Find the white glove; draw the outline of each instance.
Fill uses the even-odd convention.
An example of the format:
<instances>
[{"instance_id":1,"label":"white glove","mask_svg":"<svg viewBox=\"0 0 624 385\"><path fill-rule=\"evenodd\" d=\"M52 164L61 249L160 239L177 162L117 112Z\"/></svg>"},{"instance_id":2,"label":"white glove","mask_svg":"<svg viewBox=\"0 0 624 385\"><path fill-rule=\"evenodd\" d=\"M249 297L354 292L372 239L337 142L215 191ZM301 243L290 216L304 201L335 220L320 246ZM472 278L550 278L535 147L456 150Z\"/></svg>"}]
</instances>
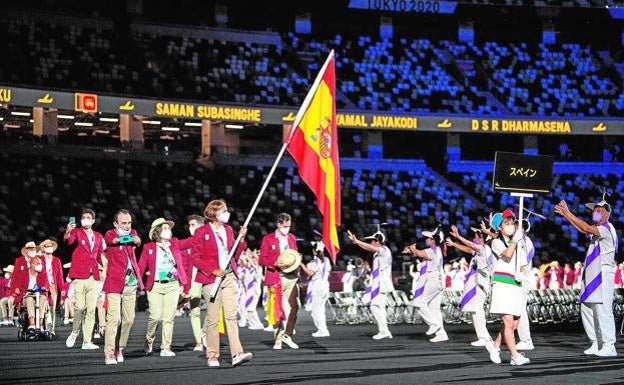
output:
<instances>
[{"instance_id":1,"label":"white glove","mask_svg":"<svg viewBox=\"0 0 624 385\"><path fill-rule=\"evenodd\" d=\"M515 232L512 239L513 239L513 241L517 243L518 242L522 239L524 235L524 231L520 228L517 228Z\"/></svg>"},{"instance_id":2,"label":"white glove","mask_svg":"<svg viewBox=\"0 0 624 385\"><path fill-rule=\"evenodd\" d=\"M521 272L516 272L514 278L515 281L518 282L522 282L524 278L524 274Z\"/></svg>"}]
</instances>

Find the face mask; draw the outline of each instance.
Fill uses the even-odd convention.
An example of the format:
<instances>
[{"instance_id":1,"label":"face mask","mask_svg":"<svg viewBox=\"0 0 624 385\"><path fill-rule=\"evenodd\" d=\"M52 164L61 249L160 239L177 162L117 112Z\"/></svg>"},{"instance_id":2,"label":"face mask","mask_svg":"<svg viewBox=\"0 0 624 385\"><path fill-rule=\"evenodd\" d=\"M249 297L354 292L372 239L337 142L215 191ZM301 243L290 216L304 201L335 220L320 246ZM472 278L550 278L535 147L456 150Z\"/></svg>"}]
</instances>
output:
<instances>
[{"instance_id":1,"label":"face mask","mask_svg":"<svg viewBox=\"0 0 624 385\"><path fill-rule=\"evenodd\" d=\"M161 239L166 240L170 240L172 236L172 233L170 229L165 229L163 230L162 230L160 235Z\"/></svg>"},{"instance_id":2,"label":"face mask","mask_svg":"<svg viewBox=\"0 0 624 385\"><path fill-rule=\"evenodd\" d=\"M286 234L287 236L290 230L290 227L280 227L279 230L281 234L285 236Z\"/></svg>"},{"instance_id":3,"label":"face mask","mask_svg":"<svg viewBox=\"0 0 624 385\"><path fill-rule=\"evenodd\" d=\"M228 223L230 216L230 214L227 210L226 212L220 213L217 217L218 221L222 223Z\"/></svg>"},{"instance_id":4,"label":"face mask","mask_svg":"<svg viewBox=\"0 0 624 385\"><path fill-rule=\"evenodd\" d=\"M37 272L41 272L42 270L42 265L40 264L35 266L34 265L34 270Z\"/></svg>"},{"instance_id":5,"label":"face mask","mask_svg":"<svg viewBox=\"0 0 624 385\"><path fill-rule=\"evenodd\" d=\"M515 230L515 226L513 225L505 225L503 229L504 233L508 236L512 236L514 234Z\"/></svg>"},{"instance_id":6,"label":"face mask","mask_svg":"<svg viewBox=\"0 0 624 385\"><path fill-rule=\"evenodd\" d=\"M90 228L93 223L93 220L89 219L81 219L81 227L86 228Z\"/></svg>"},{"instance_id":7,"label":"face mask","mask_svg":"<svg viewBox=\"0 0 624 385\"><path fill-rule=\"evenodd\" d=\"M189 227L189 231L191 235L192 236L193 236L197 228L195 227Z\"/></svg>"},{"instance_id":8,"label":"face mask","mask_svg":"<svg viewBox=\"0 0 624 385\"><path fill-rule=\"evenodd\" d=\"M5 273L4 277L6 278L4 279L10 279L11 275L9 273Z\"/></svg>"},{"instance_id":9,"label":"face mask","mask_svg":"<svg viewBox=\"0 0 624 385\"><path fill-rule=\"evenodd\" d=\"M600 212L594 211L592 215L592 220L596 223L600 222L603 218L602 214Z\"/></svg>"},{"instance_id":10,"label":"face mask","mask_svg":"<svg viewBox=\"0 0 624 385\"><path fill-rule=\"evenodd\" d=\"M475 237L472 241L473 243L477 244L481 243L480 242L479 238L477 238Z\"/></svg>"},{"instance_id":11,"label":"face mask","mask_svg":"<svg viewBox=\"0 0 624 385\"><path fill-rule=\"evenodd\" d=\"M45 247L44 250L44 252L48 254L52 254L54 250L53 247Z\"/></svg>"},{"instance_id":12,"label":"face mask","mask_svg":"<svg viewBox=\"0 0 624 385\"><path fill-rule=\"evenodd\" d=\"M131 229L127 230L123 230L122 228L118 227L116 227L116 230L119 235L123 236L130 235Z\"/></svg>"},{"instance_id":13,"label":"face mask","mask_svg":"<svg viewBox=\"0 0 624 385\"><path fill-rule=\"evenodd\" d=\"M36 251L32 250L33 251L27 251L27 256L31 258L35 257L36 255Z\"/></svg>"}]
</instances>

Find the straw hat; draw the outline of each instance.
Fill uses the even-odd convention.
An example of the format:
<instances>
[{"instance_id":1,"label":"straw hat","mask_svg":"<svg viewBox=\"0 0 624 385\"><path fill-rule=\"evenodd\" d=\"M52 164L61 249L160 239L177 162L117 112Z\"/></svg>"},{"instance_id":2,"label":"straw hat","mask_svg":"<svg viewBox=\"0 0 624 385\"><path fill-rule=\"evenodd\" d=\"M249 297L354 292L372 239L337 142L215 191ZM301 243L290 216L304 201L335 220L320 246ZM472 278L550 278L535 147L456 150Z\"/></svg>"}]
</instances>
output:
<instances>
[{"instance_id":1,"label":"straw hat","mask_svg":"<svg viewBox=\"0 0 624 385\"><path fill-rule=\"evenodd\" d=\"M38 249L38 246L32 241L28 241L25 245L21 250L21 254L24 256L27 256L27 250L31 248Z\"/></svg>"},{"instance_id":2,"label":"straw hat","mask_svg":"<svg viewBox=\"0 0 624 385\"><path fill-rule=\"evenodd\" d=\"M3 268L3 270L4 272L13 273L14 269L14 265L8 265L7 267Z\"/></svg>"},{"instance_id":3,"label":"straw hat","mask_svg":"<svg viewBox=\"0 0 624 385\"><path fill-rule=\"evenodd\" d=\"M53 248L53 252L57 250L58 248L58 243L53 240L49 239L46 239L39 244L39 249L42 250L43 250L46 245L51 245Z\"/></svg>"},{"instance_id":4,"label":"straw hat","mask_svg":"<svg viewBox=\"0 0 624 385\"><path fill-rule=\"evenodd\" d=\"M158 227L164 224L168 224L170 226L169 227L173 228L174 224L174 222L172 221L166 220L163 218L158 218L152 222L149 232L149 238L154 241L153 236L154 233Z\"/></svg>"},{"instance_id":5,"label":"straw hat","mask_svg":"<svg viewBox=\"0 0 624 385\"><path fill-rule=\"evenodd\" d=\"M293 249L287 249L279 255L277 260L277 264L284 266L286 266L280 270L284 273L290 273L297 269L300 265L302 261L302 257L300 253Z\"/></svg>"}]
</instances>

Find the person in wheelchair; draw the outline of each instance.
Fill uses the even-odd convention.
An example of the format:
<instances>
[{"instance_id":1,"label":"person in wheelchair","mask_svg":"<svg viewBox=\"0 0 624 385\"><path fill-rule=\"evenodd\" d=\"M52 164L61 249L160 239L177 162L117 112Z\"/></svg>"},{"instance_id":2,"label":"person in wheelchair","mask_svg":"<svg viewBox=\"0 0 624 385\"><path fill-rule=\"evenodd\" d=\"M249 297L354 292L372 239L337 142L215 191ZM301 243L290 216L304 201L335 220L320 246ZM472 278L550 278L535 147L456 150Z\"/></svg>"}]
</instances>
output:
<instances>
[{"instance_id":1,"label":"person in wheelchair","mask_svg":"<svg viewBox=\"0 0 624 385\"><path fill-rule=\"evenodd\" d=\"M14 287L12 295L15 297L15 302L27 308L28 325L25 331L29 339L34 339L38 333L37 328L39 328L39 332L45 332L45 323L46 311L48 304L48 297L49 287L46 273L41 259L36 255L30 259L28 269L20 270L16 275L14 281ZM35 307L38 307L38 313L39 319L37 319ZM36 293L40 293L38 297L38 304Z\"/></svg>"}]
</instances>

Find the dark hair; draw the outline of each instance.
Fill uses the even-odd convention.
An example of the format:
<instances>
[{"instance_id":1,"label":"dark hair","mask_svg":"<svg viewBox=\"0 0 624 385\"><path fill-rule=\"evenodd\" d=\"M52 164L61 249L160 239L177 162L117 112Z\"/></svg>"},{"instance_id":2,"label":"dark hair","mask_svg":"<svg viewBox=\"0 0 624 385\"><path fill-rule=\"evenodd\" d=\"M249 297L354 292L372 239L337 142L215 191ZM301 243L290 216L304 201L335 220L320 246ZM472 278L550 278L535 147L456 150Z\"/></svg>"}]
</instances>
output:
<instances>
[{"instance_id":1,"label":"dark hair","mask_svg":"<svg viewBox=\"0 0 624 385\"><path fill-rule=\"evenodd\" d=\"M276 222L277 224L281 224L288 221L291 221L291 217L290 214L286 213L281 213L276 216Z\"/></svg>"},{"instance_id":2,"label":"dark hair","mask_svg":"<svg viewBox=\"0 0 624 385\"><path fill-rule=\"evenodd\" d=\"M118 218L120 214L131 215L129 211L126 209L120 209L115 213L114 218L114 222L118 222Z\"/></svg>"},{"instance_id":3,"label":"dark hair","mask_svg":"<svg viewBox=\"0 0 624 385\"><path fill-rule=\"evenodd\" d=\"M95 212L91 209L87 208L83 208L81 211L81 216L85 214L90 214L93 219L97 218L96 217Z\"/></svg>"},{"instance_id":4,"label":"dark hair","mask_svg":"<svg viewBox=\"0 0 624 385\"><path fill-rule=\"evenodd\" d=\"M196 214L191 214L193 215L189 215L186 219L188 224L191 220L193 220L197 221L198 224L204 224L205 222L204 217L201 216Z\"/></svg>"}]
</instances>

